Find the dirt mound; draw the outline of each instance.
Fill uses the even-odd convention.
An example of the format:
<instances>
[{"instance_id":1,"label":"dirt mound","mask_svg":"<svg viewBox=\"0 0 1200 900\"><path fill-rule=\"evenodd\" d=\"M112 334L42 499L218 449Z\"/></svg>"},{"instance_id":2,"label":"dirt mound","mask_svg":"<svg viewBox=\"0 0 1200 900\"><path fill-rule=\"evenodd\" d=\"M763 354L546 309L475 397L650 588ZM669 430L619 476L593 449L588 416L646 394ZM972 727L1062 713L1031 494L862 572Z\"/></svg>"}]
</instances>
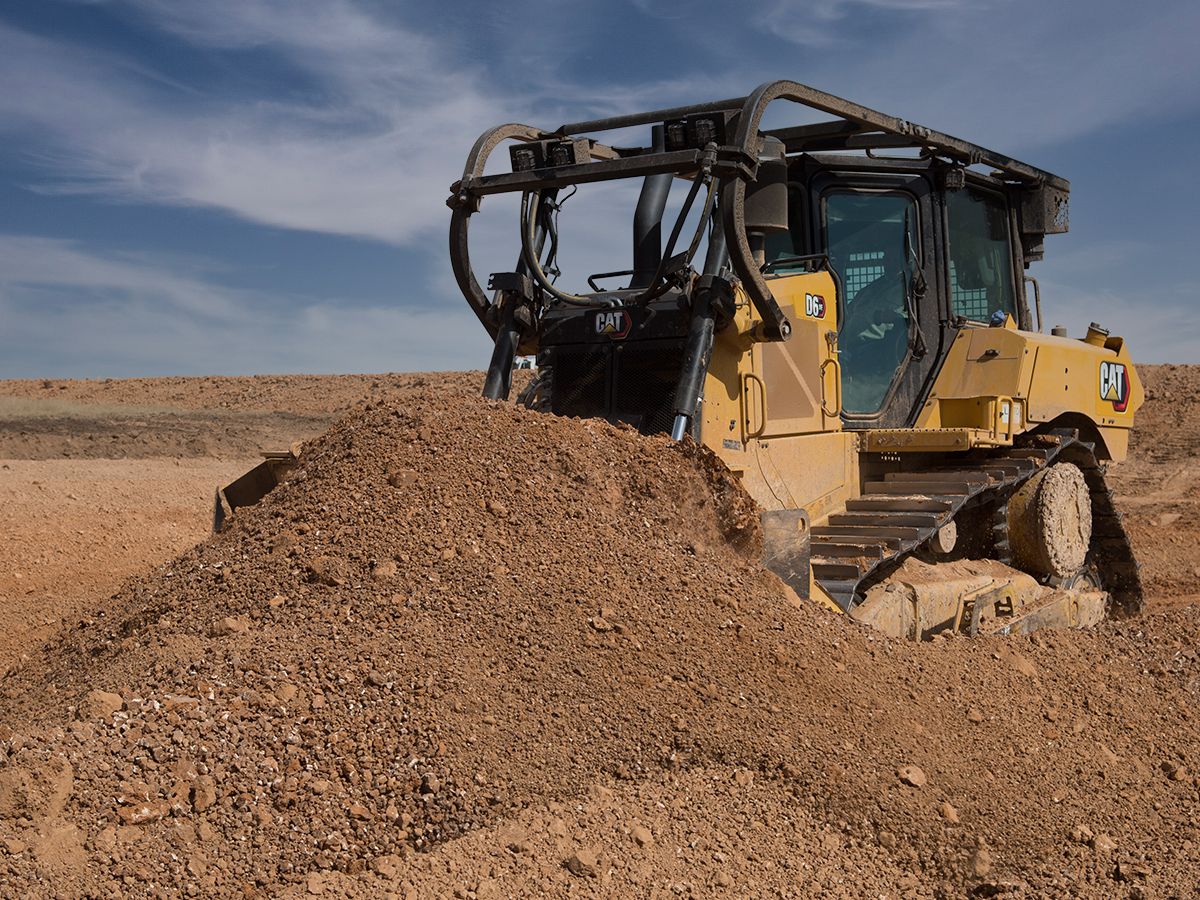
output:
<instances>
[{"instance_id":1,"label":"dirt mound","mask_svg":"<svg viewBox=\"0 0 1200 900\"><path fill-rule=\"evenodd\" d=\"M1109 475L1138 558L1152 608L1200 601L1200 464L1200 366L1162 365L1137 368L1146 388L1146 402L1138 414L1132 435L1129 460L1115 467Z\"/></svg>"},{"instance_id":2,"label":"dirt mound","mask_svg":"<svg viewBox=\"0 0 1200 900\"><path fill-rule=\"evenodd\" d=\"M1122 896L1163 889L1181 893L1197 884L1196 617L1190 609L1108 626L1095 633L911 645L884 640L824 611L787 602L781 584L755 562L756 518L746 496L704 455L601 423L561 420L465 397L451 387L384 395L309 445L292 480L221 535L137 583L5 678L0 709L0 878L20 894L236 893L355 895L694 894L817 896L996 894Z\"/></svg>"}]
</instances>

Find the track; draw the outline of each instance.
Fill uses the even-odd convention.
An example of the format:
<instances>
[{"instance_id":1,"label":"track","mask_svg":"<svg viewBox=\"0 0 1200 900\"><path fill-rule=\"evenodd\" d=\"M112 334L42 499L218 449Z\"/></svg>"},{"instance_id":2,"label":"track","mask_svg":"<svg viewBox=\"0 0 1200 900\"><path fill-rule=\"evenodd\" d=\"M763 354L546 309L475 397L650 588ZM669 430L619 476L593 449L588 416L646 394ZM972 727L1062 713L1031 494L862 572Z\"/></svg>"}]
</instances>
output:
<instances>
[{"instance_id":1,"label":"track","mask_svg":"<svg viewBox=\"0 0 1200 900\"><path fill-rule=\"evenodd\" d=\"M863 587L879 579L920 548L964 510L993 502L1001 512L1007 499L1024 481L1054 462L1071 462L1082 470L1092 499L1093 535L1088 559L1097 566L1105 589L1111 594L1113 611L1124 616L1139 611L1144 603L1137 562L1092 446L1067 433L1036 436L1028 446L973 453L950 463L922 469L887 472L880 480L867 481L864 495L849 501L844 512L832 515L826 524L812 528L811 561L814 576L834 600L847 611L861 600Z\"/></svg>"}]
</instances>

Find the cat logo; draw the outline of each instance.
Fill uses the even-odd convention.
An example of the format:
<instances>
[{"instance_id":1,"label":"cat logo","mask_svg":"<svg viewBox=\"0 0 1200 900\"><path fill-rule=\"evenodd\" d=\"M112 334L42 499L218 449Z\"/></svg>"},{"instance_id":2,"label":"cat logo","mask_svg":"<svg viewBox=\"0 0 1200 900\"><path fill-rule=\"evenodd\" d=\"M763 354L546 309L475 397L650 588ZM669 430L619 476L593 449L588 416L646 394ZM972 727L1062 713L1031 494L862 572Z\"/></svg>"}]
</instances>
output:
<instances>
[{"instance_id":1,"label":"cat logo","mask_svg":"<svg viewBox=\"0 0 1200 900\"><path fill-rule=\"evenodd\" d=\"M631 318L627 310L605 310L597 313L594 321L596 334L606 336L614 340L620 340L627 336L631 328Z\"/></svg>"},{"instance_id":2,"label":"cat logo","mask_svg":"<svg viewBox=\"0 0 1200 900\"><path fill-rule=\"evenodd\" d=\"M806 293L805 298L805 315L812 318L823 319L826 313L826 305L824 296Z\"/></svg>"},{"instance_id":3,"label":"cat logo","mask_svg":"<svg viewBox=\"0 0 1200 900\"><path fill-rule=\"evenodd\" d=\"M1100 363L1099 376L1099 390L1101 399L1112 403L1115 412L1124 412L1127 408L1129 396L1129 384L1125 364L1105 361Z\"/></svg>"}]
</instances>

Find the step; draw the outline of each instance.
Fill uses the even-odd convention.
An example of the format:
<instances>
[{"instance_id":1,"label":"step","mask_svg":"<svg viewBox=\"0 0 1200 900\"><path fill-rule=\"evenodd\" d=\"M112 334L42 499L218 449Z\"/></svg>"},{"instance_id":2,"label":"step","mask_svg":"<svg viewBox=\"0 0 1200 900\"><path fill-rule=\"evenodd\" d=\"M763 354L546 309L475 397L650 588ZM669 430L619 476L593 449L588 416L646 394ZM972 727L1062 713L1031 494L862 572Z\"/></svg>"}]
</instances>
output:
<instances>
[{"instance_id":1,"label":"step","mask_svg":"<svg viewBox=\"0 0 1200 900\"><path fill-rule=\"evenodd\" d=\"M973 493L983 485L979 482L961 481L868 481L863 488L867 494L905 495L913 494L942 497L956 495L965 496Z\"/></svg>"},{"instance_id":2,"label":"step","mask_svg":"<svg viewBox=\"0 0 1200 900\"><path fill-rule=\"evenodd\" d=\"M862 571L858 565L835 560L825 560L814 558L811 562L813 575L824 584L826 580L836 581L841 580L851 580L856 581L861 577Z\"/></svg>"},{"instance_id":3,"label":"step","mask_svg":"<svg viewBox=\"0 0 1200 900\"><path fill-rule=\"evenodd\" d=\"M811 552L813 556L863 558L880 560L888 555L888 548L883 542L856 541L839 539L827 537L813 540L811 544Z\"/></svg>"},{"instance_id":4,"label":"step","mask_svg":"<svg viewBox=\"0 0 1200 900\"><path fill-rule=\"evenodd\" d=\"M880 539L893 539L903 542L917 542L923 538L921 529L913 527L870 527L847 525L824 525L815 527L810 531L814 540L821 537L834 536L851 537L865 542Z\"/></svg>"},{"instance_id":5,"label":"step","mask_svg":"<svg viewBox=\"0 0 1200 900\"><path fill-rule=\"evenodd\" d=\"M1014 460L1004 462L969 464L949 467L954 470L960 468L965 471L980 471L985 472L1001 479L1009 479L1018 477L1037 468L1036 463L1028 460Z\"/></svg>"},{"instance_id":6,"label":"step","mask_svg":"<svg viewBox=\"0 0 1200 900\"><path fill-rule=\"evenodd\" d=\"M985 485L991 483L993 479L983 472L977 470L951 471L933 470L935 471L905 471L887 472L884 476L884 482L920 482L939 483L944 482L957 483L961 482Z\"/></svg>"},{"instance_id":7,"label":"step","mask_svg":"<svg viewBox=\"0 0 1200 900\"><path fill-rule=\"evenodd\" d=\"M899 526L929 529L940 527L944 520L942 516L933 513L911 512L848 512L831 515L828 519L829 525L854 525L892 527Z\"/></svg>"},{"instance_id":8,"label":"step","mask_svg":"<svg viewBox=\"0 0 1200 900\"><path fill-rule=\"evenodd\" d=\"M901 496L867 496L847 500L846 511L909 512L947 512L953 510L957 499L943 499L924 496L905 495Z\"/></svg>"},{"instance_id":9,"label":"step","mask_svg":"<svg viewBox=\"0 0 1200 900\"><path fill-rule=\"evenodd\" d=\"M998 458L1028 459L1046 461L1055 451L1043 448L1012 448L1004 452L1003 456Z\"/></svg>"}]
</instances>

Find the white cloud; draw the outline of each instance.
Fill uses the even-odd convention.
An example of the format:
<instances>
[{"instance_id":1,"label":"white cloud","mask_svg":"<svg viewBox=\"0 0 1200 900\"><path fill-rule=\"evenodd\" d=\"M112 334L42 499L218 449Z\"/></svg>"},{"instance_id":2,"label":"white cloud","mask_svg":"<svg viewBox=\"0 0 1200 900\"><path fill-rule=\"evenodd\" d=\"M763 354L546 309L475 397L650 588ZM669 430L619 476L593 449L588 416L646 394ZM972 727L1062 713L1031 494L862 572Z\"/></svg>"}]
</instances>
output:
<instances>
[{"instance_id":1,"label":"white cloud","mask_svg":"<svg viewBox=\"0 0 1200 900\"><path fill-rule=\"evenodd\" d=\"M273 51L312 77L318 96L310 100L218 99L176 90L164 97L162 82L103 54L0 27L0 81L9 86L0 97L0 123L40 135L48 145L44 190L90 192L126 200L216 207L265 224L406 243L446 225L445 198L472 141L504 108L477 79L418 36L371 19L347 2L266 2L170 6L145 0L141 10L188 39L221 48L253 44Z\"/></svg>"},{"instance_id":2,"label":"white cloud","mask_svg":"<svg viewBox=\"0 0 1200 900\"><path fill-rule=\"evenodd\" d=\"M486 336L465 305L431 304L424 308L347 305L334 298L297 297L231 288L204 278L204 268L193 264L194 274L180 275L178 262L160 263L148 258L119 258L67 241L16 235L0 235L0 377L115 377L144 374L413 371L485 367L489 353Z\"/></svg>"},{"instance_id":3,"label":"white cloud","mask_svg":"<svg viewBox=\"0 0 1200 900\"><path fill-rule=\"evenodd\" d=\"M783 74L929 126L1015 155L1120 125L1133 126L1157 115L1186 113L1200 108L1200 95L1191 87L1200 81L1200 55L1195 53L1195 35L1200 32L1200 6L1189 0L1164 0L1131 16L1125 0L1092 0L1080 3L1047 3L1042 0L1010 0L1006 3L960 0L774 0L754 17L758 29L801 45L822 44ZM872 15L873 8L903 15L890 17L886 34Z\"/></svg>"}]
</instances>

